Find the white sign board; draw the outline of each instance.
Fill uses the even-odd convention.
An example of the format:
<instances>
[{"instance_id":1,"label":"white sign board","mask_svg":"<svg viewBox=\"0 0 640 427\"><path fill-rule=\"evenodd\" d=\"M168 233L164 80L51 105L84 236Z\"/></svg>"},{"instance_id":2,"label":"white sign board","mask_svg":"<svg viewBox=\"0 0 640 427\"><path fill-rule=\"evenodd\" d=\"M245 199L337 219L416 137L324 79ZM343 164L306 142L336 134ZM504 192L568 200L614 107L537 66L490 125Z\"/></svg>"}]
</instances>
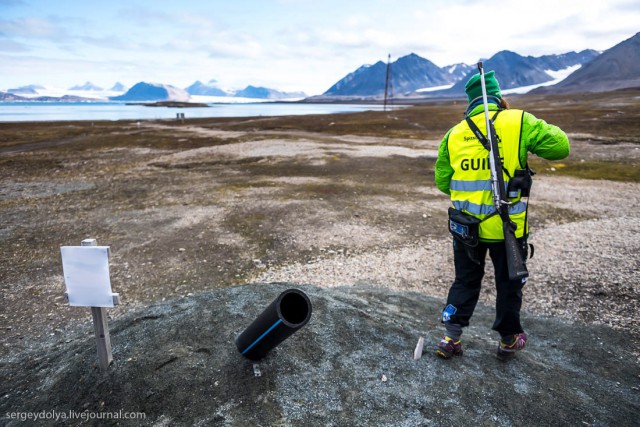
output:
<instances>
[{"instance_id":1,"label":"white sign board","mask_svg":"<svg viewBox=\"0 0 640 427\"><path fill-rule=\"evenodd\" d=\"M68 299L71 306L106 307L114 307L113 294L111 288L109 270L109 246L62 246L61 251L64 277L67 291Z\"/></svg>"}]
</instances>

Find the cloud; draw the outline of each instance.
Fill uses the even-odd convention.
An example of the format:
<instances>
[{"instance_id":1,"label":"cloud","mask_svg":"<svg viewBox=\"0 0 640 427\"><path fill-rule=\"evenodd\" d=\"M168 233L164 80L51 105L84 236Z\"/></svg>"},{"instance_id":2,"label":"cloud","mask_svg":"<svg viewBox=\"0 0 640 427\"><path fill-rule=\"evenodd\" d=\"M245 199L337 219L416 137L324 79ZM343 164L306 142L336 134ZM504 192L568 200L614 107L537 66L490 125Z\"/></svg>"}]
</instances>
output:
<instances>
[{"instance_id":1,"label":"cloud","mask_svg":"<svg viewBox=\"0 0 640 427\"><path fill-rule=\"evenodd\" d=\"M117 17L133 27L131 31L134 42L130 44L129 49L138 49L150 52L164 53L169 52L180 55L189 54L214 58L264 58L265 53L264 46L260 39L250 33L237 28L231 28L219 20L210 16L189 12L183 12L172 14L150 11L140 8L128 8L117 11ZM145 43L139 43L143 38Z\"/></svg>"},{"instance_id":2,"label":"cloud","mask_svg":"<svg viewBox=\"0 0 640 427\"><path fill-rule=\"evenodd\" d=\"M6 64L0 64L1 77L13 76L15 86L30 83L39 76L26 65L49 71L48 62L57 77L68 79L75 75L71 84L88 80L106 87L119 79L130 84L147 78L180 86L215 76L224 86L243 86L257 84L283 89L319 93L362 65L384 61L390 53L393 60L413 52L441 66L462 62L470 64L506 49L525 55L538 55L590 48L604 50L635 34L640 17L637 0L583 1L578 8L573 3L554 0L539 0L535 6L515 0L506 0L497 8L487 7L486 1L460 0L444 2L369 0L364 8L360 2L301 0L273 0L269 2L254 2L250 8L231 3L197 2L195 3L136 1L98 7L94 4L65 9L43 1L39 7L15 8L0 19L0 51L5 53ZM0 0L0 5L22 5L19 0ZM27 53L31 55L28 61L22 57Z\"/></svg>"},{"instance_id":3,"label":"cloud","mask_svg":"<svg viewBox=\"0 0 640 427\"><path fill-rule=\"evenodd\" d=\"M6 37L11 38L15 37L19 38L34 39L52 39L61 40L69 37L65 29L60 27L54 20L46 18L34 17L26 17L10 20L0 20L0 33L3 33Z\"/></svg>"},{"instance_id":4,"label":"cloud","mask_svg":"<svg viewBox=\"0 0 640 427\"><path fill-rule=\"evenodd\" d=\"M17 42L9 40L4 40L0 39L0 52L25 52L29 50L27 46L22 43Z\"/></svg>"}]
</instances>

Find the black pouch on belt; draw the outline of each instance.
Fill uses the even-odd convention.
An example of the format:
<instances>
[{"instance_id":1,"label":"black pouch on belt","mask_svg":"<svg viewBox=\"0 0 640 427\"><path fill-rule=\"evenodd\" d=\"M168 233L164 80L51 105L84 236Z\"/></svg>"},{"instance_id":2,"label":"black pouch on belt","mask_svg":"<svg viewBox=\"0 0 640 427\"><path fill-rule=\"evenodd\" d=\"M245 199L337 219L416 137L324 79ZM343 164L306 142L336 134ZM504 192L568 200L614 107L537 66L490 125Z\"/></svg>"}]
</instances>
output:
<instances>
[{"instance_id":1,"label":"black pouch on belt","mask_svg":"<svg viewBox=\"0 0 640 427\"><path fill-rule=\"evenodd\" d=\"M481 220L471 215L467 214L450 206L448 211L449 217L449 231L457 240L467 246L475 248L479 242L479 225Z\"/></svg>"}]
</instances>

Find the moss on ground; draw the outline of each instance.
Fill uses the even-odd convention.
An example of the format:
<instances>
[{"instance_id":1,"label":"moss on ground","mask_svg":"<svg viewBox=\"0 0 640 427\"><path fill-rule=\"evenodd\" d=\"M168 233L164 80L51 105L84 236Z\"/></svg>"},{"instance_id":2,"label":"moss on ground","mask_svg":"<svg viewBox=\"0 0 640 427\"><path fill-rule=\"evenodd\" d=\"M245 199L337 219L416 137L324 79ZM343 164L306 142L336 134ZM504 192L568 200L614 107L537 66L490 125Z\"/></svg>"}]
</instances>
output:
<instances>
[{"instance_id":1,"label":"moss on ground","mask_svg":"<svg viewBox=\"0 0 640 427\"><path fill-rule=\"evenodd\" d=\"M534 159L529 162L533 170L544 172L545 175L568 176L585 179L590 179L635 182L640 182L640 167L636 164L632 164L609 161L564 160L557 162L548 161L540 159Z\"/></svg>"}]
</instances>

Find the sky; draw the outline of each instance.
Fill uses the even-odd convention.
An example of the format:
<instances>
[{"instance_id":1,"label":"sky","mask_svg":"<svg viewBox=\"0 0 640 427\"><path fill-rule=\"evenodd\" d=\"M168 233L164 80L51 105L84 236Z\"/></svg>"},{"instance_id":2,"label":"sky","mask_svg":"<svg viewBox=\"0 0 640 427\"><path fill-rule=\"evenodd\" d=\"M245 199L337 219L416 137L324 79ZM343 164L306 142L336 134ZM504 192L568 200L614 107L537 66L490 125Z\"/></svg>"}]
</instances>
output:
<instances>
[{"instance_id":1,"label":"sky","mask_svg":"<svg viewBox=\"0 0 640 427\"><path fill-rule=\"evenodd\" d=\"M534 1L508 0L490 2L485 0L267 0L0 0L0 90L34 84L58 88L68 88L89 81L108 90L118 81L129 87L140 81L169 84L183 89L197 80L204 82L215 80L220 88L241 89L250 84L285 91L302 91L309 95L321 94L342 78L362 65L415 53L441 67L457 63L473 64L502 50L510 50L525 56L537 56L589 49L606 50L640 32L640 0L538 0Z\"/></svg>"}]
</instances>

